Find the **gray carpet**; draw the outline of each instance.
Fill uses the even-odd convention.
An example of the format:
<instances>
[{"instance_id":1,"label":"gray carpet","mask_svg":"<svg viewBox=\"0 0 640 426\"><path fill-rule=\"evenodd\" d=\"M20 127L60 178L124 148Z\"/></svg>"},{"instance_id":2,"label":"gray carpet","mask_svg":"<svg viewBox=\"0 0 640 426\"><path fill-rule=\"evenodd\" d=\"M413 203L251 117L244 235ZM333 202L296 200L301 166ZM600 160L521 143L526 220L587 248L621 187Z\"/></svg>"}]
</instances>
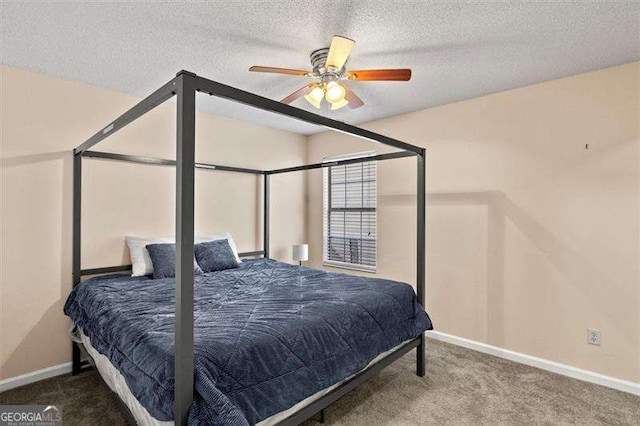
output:
<instances>
[{"instance_id":1,"label":"gray carpet","mask_svg":"<svg viewBox=\"0 0 640 426\"><path fill-rule=\"evenodd\" d=\"M640 397L572 379L437 341L429 340L427 352L427 377L421 379L415 375L415 351L385 369L382 373L335 403L326 410L326 424L339 425L473 424L619 424L640 425ZM65 424L71 425L104 424L115 425L124 424L113 395L100 381L94 372L87 372L75 377L62 376L19 388L0 394L0 404L62 404ZM319 424L314 419L304 425Z\"/></svg>"}]
</instances>

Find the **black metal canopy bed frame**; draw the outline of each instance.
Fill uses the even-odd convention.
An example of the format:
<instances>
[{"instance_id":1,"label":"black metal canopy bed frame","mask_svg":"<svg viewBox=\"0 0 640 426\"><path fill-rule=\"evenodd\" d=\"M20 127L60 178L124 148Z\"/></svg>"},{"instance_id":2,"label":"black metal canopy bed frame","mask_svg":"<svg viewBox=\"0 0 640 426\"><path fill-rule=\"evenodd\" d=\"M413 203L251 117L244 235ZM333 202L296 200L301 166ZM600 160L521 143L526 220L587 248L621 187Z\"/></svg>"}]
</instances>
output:
<instances>
[{"instance_id":1,"label":"black metal canopy bed frame","mask_svg":"<svg viewBox=\"0 0 640 426\"><path fill-rule=\"evenodd\" d=\"M424 306L425 302L425 149L379 134L303 110L210 80L186 71L180 71L174 78L84 142L74 150L73 173L73 287L81 283L80 277L129 270L131 265L81 269L81 194L83 157L176 167L176 214L175 357L174 420L176 424L187 425L189 409L194 395L194 267L194 168L261 175L263 179L263 250L240 254L246 257L269 257L270 221L270 176L276 174L323 168L332 166L416 156L417 163L417 193L416 284L418 301ZM400 151L372 156L269 170L262 170L195 162L195 124L197 91L282 115L399 149ZM93 146L169 99L177 96L177 156L175 160L92 151ZM378 373L382 369L415 348L417 376L425 376L425 338L423 333L418 337L407 342L319 398L290 415L280 424L297 424L321 411L339 398ZM83 371L87 365L81 358L80 344L73 342L73 375Z\"/></svg>"}]
</instances>

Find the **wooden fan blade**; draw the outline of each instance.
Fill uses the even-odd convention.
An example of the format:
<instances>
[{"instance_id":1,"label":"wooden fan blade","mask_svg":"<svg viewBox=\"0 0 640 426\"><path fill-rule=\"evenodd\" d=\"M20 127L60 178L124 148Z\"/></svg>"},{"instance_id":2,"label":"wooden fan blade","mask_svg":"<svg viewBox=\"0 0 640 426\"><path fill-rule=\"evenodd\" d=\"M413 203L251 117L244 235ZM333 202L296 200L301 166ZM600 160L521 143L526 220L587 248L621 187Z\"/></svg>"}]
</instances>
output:
<instances>
[{"instance_id":1,"label":"wooden fan blade","mask_svg":"<svg viewBox=\"0 0 640 426\"><path fill-rule=\"evenodd\" d=\"M352 70L347 72L346 76L349 80L362 81L407 81L411 79L411 69L379 69L375 70L371 69L372 70Z\"/></svg>"},{"instance_id":2,"label":"wooden fan blade","mask_svg":"<svg viewBox=\"0 0 640 426\"><path fill-rule=\"evenodd\" d=\"M315 83L312 83L294 92L288 96L281 100L282 103L289 104L303 96L311 92L315 85Z\"/></svg>"},{"instance_id":3,"label":"wooden fan blade","mask_svg":"<svg viewBox=\"0 0 640 426\"><path fill-rule=\"evenodd\" d=\"M350 109L354 109L364 105L364 102L356 95L354 91L344 84L341 85L345 88L345 98L348 102L348 106Z\"/></svg>"},{"instance_id":4,"label":"wooden fan blade","mask_svg":"<svg viewBox=\"0 0 640 426\"><path fill-rule=\"evenodd\" d=\"M299 76L306 76L313 73L312 71L307 71L303 70L282 68L273 67L255 66L249 67L249 71L256 72L272 73L292 75Z\"/></svg>"},{"instance_id":5,"label":"wooden fan blade","mask_svg":"<svg viewBox=\"0 0 640 426\"><path fill-rule=\"evenodd\" d=\"M355 43L354 40L344 37L335 35L332 39L326 62L324 67L333 67L337 70L341 70L346 62Z\"/></svg>"}]
</instances>

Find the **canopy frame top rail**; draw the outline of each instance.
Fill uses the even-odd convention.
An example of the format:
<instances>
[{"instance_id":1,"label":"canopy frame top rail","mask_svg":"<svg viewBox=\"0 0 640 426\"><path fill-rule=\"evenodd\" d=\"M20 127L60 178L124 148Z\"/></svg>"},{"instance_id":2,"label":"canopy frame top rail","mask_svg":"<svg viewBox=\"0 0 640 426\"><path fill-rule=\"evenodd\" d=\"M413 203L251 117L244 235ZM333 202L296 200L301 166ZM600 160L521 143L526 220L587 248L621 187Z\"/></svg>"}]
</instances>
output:
<instances>
[{"instance_id":1,"label":"canopy frame top rail","mask_svg":"<svg viewBox=\"0 0 640 426\"><path fill-rule=\"evenodd\" d=\"M177 94L177 79L184 75L194 78L195 91L245 104L249 106L289 117L312 124L374 142L379 143L419 155L424 155L425 149L419 146L414 145L330 118L323 116L224 84L202 77L188 71L182 70L175 77L88 139L74 150L74 154L81 154L161 104Z\"/></svg>"}]
</instances>

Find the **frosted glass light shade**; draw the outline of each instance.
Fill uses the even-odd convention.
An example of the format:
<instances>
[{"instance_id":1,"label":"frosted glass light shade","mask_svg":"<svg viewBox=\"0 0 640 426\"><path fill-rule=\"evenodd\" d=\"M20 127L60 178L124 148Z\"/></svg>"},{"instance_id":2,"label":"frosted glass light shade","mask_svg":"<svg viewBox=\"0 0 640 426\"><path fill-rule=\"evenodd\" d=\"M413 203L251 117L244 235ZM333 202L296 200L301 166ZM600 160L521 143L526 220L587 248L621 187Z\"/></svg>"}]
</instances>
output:
<instances>
[{"instance_id":1,"label":"frosted glass light shade","mask_svg":"<svg viewBox=\"0 0 640 426\"><path fill-rule=\"evenodd\" d=\"M344 87L338 83L334 81L328 83L326 87L325 98L329 103L335 103L343 100L346 94Z\"/></svg>"},{"instance_id":2,"label":"frosted glass light shade","mask_svg":"<svg viewBox=\"0 0 640 426\"><path fill-rule=\"evenodd\" d=\"M344 98L340 100L331 104L331 110L337 110L345 106L349 103L349 102L345 99Z\"/></svg>"},{"instance_id":3,"label":"frosted glass light shade","mask_svg":"<svg viewBox=\"0 0 640 426\"><path fill-rule=\"evenodd\" d=\"M308 244L301 244L299 245L293 245L292 250L292 259L295 261L308 261Z\"/></svg>"},{"instance_id":4,"label":"frosted glass light shade","mask_svg":"<svg viewBox=\"0 0 640 426\"><path fill-rule=\"evenodd\" d=\"M315 86L310 93L304 96L305 99L312 105L316 108L320 108L322 99L323 99L324 95L324 91L322 87L320 86Z\"/></svg>"}]
</instances>

